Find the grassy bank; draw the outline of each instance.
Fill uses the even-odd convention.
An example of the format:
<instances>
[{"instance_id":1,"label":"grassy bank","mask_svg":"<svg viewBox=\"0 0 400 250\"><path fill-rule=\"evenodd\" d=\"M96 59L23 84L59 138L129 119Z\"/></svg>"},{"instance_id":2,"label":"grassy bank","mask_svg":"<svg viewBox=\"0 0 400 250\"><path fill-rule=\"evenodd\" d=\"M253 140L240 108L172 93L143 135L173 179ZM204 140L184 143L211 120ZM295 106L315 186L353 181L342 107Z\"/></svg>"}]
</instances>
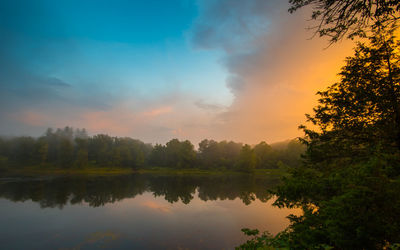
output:
<instances>
[{"instance_id":1,"label":"grassy bank","mask_svg":"<svg viewBox=\"0 0 400 250\"><path fill-rule=\"evenodd\" d=\"M28 167L2 168L0 171L0 175L119 175L139 173L143 174L147 173L165 175L234 175L249 174L242 172L230 170L210 170L194 168L190 169L179 169L155 167L135 170L130 168L106 167L96 167L74 168L59 168L48 166L30 166ZM286 170L276 169L258 169L250 174L259 175L275 175L279 176L287 174Z\"/></svg>"},{"instance_id":2,"label":"grassy bank","mask_svg":"<svg viewBox=\"0 0 400 250\"><path fill-rule=\"evenodd\" d=\"M238 171L228 170L213 170L193 168L194 169L183 169L163 168L159 168L153 167L155 168L149 168L137 170L136 172L141 173L145 173L164 174L169 175L167 174L180 175L215 175L238 174L244 174L267 175L282 175L287 174L287 172L283 170L277 169L258 169L251 173L247 173Z\"/></svg>"},{"instance_id":3,"label":"grassy bank","mask_svg":"<svg viewBox=\"0 0 400 250\"><path fill-rule=\"evenodd\" d=\"M116 175L131 174L135 172L133 169L127 168L119 168L111 167L113 168L103 167L97 167L75 168L71 168L67 169L51 167L35 166L28 166L30 167L10 168L3 168L1 172L7 175Z\"/></svg>"}]
</instances>

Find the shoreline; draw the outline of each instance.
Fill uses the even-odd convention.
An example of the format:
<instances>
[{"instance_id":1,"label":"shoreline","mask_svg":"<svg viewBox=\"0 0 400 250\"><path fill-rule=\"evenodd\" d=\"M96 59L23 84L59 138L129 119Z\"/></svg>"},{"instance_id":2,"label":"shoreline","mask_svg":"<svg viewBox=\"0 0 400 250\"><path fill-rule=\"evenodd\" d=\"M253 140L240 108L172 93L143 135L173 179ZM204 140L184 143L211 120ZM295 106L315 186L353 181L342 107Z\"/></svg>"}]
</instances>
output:
<instances>
[{"instance_id":1,"label":"shoreline","mask_svg":"<svg viewBox=\"0 0 400 250\"><path fill-rule=\"evenodd\" d=\"M250 173L230 170L221 171L219 170L210 170L194 168L190 169L158 168L157 167L138 169L111 167L88 167L79 169L75 168L66 169L44 166L32 166L28 167L18 167L12 168L12 167L0 169L0 175L5 177L10 175L29 176L52 176L75 175L92 175L96 176L140 174L148 174L171 175L245 175L283 176L288 174L287 171L280 169L257 169Z\"/></svg>"}]
</instances>

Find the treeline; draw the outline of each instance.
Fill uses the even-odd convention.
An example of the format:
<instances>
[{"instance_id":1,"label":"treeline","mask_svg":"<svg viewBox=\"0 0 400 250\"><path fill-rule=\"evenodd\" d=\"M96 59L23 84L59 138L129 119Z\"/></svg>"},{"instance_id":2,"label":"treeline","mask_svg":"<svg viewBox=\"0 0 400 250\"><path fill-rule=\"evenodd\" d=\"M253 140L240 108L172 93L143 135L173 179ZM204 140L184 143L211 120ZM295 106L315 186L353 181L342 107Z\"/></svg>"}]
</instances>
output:
<instances>
[{"instance_id":1,"label":"treeline","mask_svg":"<svg viewBox=\"0 0 400 250\"><path fill-rule=\"evenodd\" d=\"M198 151L189 140L181 141L173 139L164 145L156 144L157 145L147 144L141 141L126 137L113 137L103 134L88 136L86 129L74 129L69 126L62 129L53 130L49 128L43 136L36 138L26 136L10 138L0 138L0 167L36 166L51 166L63 168L102 167L123 167L136 169L150 167L185 168L195 168L219 170L237 170L249 172L255 169L270 169L290 167L297 167L301 160L300 156L304 149L303 145L296 140L289 141L287 147L280 149L275 149L263 141L255 146L244 145L240 143L223 141L205 140L199 143Z\"/></svg>"}]
</instances>

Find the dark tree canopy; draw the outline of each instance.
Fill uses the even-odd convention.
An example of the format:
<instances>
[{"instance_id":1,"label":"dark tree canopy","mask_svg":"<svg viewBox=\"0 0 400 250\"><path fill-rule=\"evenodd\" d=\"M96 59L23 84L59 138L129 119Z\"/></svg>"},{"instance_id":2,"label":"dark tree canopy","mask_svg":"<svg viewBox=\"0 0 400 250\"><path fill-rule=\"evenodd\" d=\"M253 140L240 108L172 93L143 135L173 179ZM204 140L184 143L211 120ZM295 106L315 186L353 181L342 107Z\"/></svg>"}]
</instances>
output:
<instances>
[{"instance_id":1,"label":"dark tree canopy","mask_svg":"<svg viewBox=\"0 0 400 250\"><path fill-rule=\"evenodd\" d=\"M358 44L354 56L347 58L345 65L340 73L341 79L320 94L319 105L314 108L314 114L307 116L316 129L309 129L302 125L306 135L303 139L307 146L303 165L293 170L292 177L285 180L284 184L278 188L276 205L292 207L297 206L303 208L304 214L300 216L292 216L289 230L291 249L319 249L323 246L332 246L336 249L383 249L386 245L400 243L400 216L398 212L400 208L400 59L400 42L393 37L394 29L386 30L376 28L370 40L370 45Z\"/></svg>"},{"instance_id":2,"label":"dark tree canopy","mask_svg":"<svg viewBox=\"0 0 400 250\"><path fill-rule=\"evenodd\" d=\"M364 37L371 26L377 25L378 24L383 25L394 22L399 18L400 2L399 0L288 0L291 5L288 12L292 13L305 6L312 6L313 10L311 18L319 23L313 27L319 36L327 36L330 38L330 42L336 42L344 37L351 38L358 36Z\"/></svg>"}]
</instances>

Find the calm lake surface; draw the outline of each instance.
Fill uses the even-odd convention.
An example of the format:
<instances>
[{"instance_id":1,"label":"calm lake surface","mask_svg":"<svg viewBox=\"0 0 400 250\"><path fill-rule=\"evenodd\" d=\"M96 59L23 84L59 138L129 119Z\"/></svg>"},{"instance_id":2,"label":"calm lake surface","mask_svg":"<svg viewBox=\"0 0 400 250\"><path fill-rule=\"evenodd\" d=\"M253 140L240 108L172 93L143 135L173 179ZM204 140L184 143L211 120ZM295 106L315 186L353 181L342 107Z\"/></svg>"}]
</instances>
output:
<instances>
[{"instance_id":1,"label":"calm lake surface","mask_svg":"<svg viewBox=\"0 0 400 250\"><path fill-rule=\"evenodd\" d=\"M266 230L275 234L288 226L288 221L285 217L296 210L280 209L271 206L272 202L267 190L278 184L279 178L240 175L228 176L162 176L146 174L137 174L124 176L92 177L22 178L0 178L0 248L5 249L94 249L98 248L121 249L231 249L247 240L240 230L245 227Z\"/></svg>"}]
</instances>

